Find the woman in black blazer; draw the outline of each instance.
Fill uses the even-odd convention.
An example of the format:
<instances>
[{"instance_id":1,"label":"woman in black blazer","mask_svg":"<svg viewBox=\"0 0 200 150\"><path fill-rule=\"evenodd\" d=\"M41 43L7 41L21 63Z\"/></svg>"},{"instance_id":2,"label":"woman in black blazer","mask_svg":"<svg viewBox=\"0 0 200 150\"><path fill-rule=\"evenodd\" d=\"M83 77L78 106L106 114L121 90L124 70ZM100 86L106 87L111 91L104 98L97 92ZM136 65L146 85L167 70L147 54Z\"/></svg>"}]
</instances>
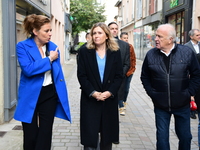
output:
<instances>
[{"instance_id":1,"label":"woman in black blazer","mask_svg":"<svg viewBox=\"0 0 200 150\"><path fill-rule=\"evenodd\" d=\"M115 40L112 36L109 29L105 24L100 22L95 24L92 28L90 33L92 37L92 39L86 46L81 48L79 52L79 59L77 75L81 88L80 128L81 132L81 144L84 145L84 150L96 150L99 145L99 140L100 142L100 150L112 150L112 142L119 141L119 127L118 104L117 93L121 83L122 79L123 70L122 68L121 57L118 45ZM99 132L100 133L100 141L99 139Z\"/></svg>"}]
</instances>

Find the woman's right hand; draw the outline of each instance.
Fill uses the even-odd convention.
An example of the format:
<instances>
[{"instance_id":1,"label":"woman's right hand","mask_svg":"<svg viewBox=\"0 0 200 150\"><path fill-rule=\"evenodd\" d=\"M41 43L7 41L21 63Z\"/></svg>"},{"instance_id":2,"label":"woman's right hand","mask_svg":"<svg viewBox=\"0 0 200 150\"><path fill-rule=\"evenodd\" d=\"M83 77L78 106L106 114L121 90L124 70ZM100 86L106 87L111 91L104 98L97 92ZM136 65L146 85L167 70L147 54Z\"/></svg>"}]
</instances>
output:
<instances>
[{"instance_id":1,"label":"woman's right hand","mask_svg":"<svg viewBox=\"0 0 200 150\"><path fill-rule=\"evenodd\" d=\"M97 101L101 100L101 92L99 92L95 91L92 96L93 97L96 99L97 99Z\"/></svg>"},{"instance_id":2,"label":"woman's right hand","mask_svg":"<svg viewBox=\"0 0 200 150\"><path fill-rule=\"evenodd\" d=\"M58 46L55 51L50 51L50 56L49 54L51 61L52 61L56 60L58 57Z\"/></svg>"}]
</instances>

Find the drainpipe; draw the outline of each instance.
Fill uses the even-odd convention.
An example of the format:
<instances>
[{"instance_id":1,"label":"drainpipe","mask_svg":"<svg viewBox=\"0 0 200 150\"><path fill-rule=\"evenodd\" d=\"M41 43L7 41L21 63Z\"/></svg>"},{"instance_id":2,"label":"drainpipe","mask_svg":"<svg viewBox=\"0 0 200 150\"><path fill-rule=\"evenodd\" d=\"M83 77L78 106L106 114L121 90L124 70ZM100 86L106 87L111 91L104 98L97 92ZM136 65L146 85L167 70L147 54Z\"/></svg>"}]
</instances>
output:
<instances>
[{"instance_id":1,"label":"drainpipe","mask_svg":"<svg viewBox=\"0 0 200 150\"><path fill-rule=\"evenodd\" d=\"M196 18L195 19L196 9L195 8L196 4L196 0L193 0L193 4L192 17L192 29L196 27L194 27L196 22L195 20Z\"/></svg>"}]
</instances>

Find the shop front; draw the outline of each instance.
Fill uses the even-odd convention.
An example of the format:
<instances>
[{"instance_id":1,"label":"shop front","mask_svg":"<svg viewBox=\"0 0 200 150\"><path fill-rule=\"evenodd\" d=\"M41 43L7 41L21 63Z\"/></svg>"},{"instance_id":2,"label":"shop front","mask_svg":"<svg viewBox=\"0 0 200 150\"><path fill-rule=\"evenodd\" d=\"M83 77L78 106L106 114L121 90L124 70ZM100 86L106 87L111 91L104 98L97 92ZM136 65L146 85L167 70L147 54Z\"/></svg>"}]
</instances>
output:
<instances>
[{"instance_id":1,"label":"shop front","mask_svg":"<svg viewBox=\"0 0 200 150\"><path fill-rule=\"evenodd\" d=\"M168 19L168 23L172 24L172 26L173 24L176 30L176 42L179 44L184 44L186 40L184 29L184 21L185 11L181 11L181 12L176 13L169 16Z\"/></svg>"},{"instance_id":2,"label":"shop front","mask_svg":"<svg viewBox=\"0 0 200 150\"><path fill-rule=\"evenodd\" d=\"M133 30L134 38L134 45L135 51L137 58L138 59L143 60L147 52L154 47L155 47L155 31L157 28L159 24L159 22L155 22L150 24L149 24L136 28Z\"/></svg>"},{"instance_id":3,"label":"shop front","mask_svg":"<svg viewBox=\"0 0 200 150\"><path fill-rule=\"evenodd\" d=\"M159 24L161 24L163 19L162 16L162 5L157 3L155 4L157 5L152 8L150 10L149 8L150 14L145 17L141 20L136 22L134 28L133 32L134 36L134 43L135 51L137 59L143 60L144 59L147 52L151 49L155 47L155 32Z\"/></svg>"},{"instance_id":4,"label":"shop front","mask_svg":"<svg viewBox=\"0 0 200 150\"><path fill-rule=\"evenodd\" d=\"M179 44L183 44L189 41L188 33L191 29L192 23L192 9L193 1L189 0L164 0L163 5L164 6L163 9L164 22L166 23L170 23L175 26L176 32L176 42Z\"/></svg>"}]
</instances>

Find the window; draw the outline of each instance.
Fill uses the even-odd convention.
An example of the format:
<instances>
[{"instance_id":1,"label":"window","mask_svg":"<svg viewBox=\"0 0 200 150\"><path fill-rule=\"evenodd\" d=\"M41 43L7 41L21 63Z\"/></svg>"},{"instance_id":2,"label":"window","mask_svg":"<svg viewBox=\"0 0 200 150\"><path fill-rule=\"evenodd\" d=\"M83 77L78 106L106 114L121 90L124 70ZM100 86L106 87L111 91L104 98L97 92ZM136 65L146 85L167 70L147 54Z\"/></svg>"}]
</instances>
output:
<instances>
[{"instance_id":1,"label":"window","mask_svg":"<svg viewBox=\"0 0 200 150\"><path fill-rule=\"evenodd\" d=\"M137 9L136 7L137 13L137 19L141 19L142 15L142 0L137 0Z\"/></svg>"},{"instance_id":2,"label":"window","mask_svg":"<svg viewBox=\"0 0 200 150\"><path fill-rule=\"evenodd\" d=\"M179 44L183 44L185 43L184 30L184 11L177 13L172 15L168 17L168 23L169 23L175 26L176 32L176 42Z\"/></svg>"}]
</instances>

